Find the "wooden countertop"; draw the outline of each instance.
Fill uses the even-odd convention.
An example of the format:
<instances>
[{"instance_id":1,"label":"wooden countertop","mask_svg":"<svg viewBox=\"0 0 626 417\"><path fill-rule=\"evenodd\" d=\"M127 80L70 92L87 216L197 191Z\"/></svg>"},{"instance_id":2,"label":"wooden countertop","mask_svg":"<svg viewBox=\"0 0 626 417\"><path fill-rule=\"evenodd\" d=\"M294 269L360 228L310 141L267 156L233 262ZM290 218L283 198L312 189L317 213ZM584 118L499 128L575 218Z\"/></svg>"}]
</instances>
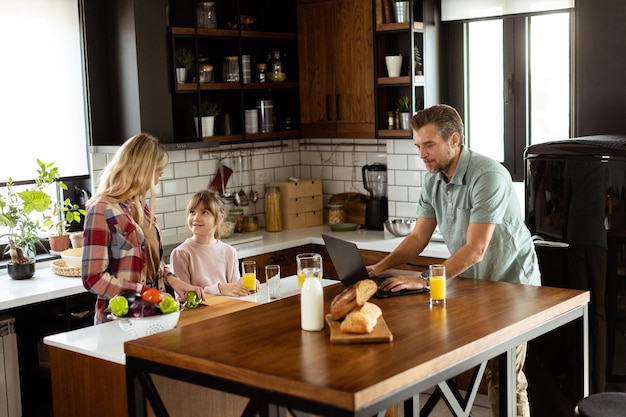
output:
<instances>
[{"instance_id":1,"label":"wooden countertop","mask_svg":"<svg viewBox=\"0 0 626 417\"><path fill-rule=\"evenodd\" d=\"M307 332L300 329L299 297L292 297L255 307L253 317L247 312L240 311L144 338L126 342L127 369L141 364L157 374L162 371L161 365L166 365L165 375L180 379L188 371L209 376L213 381L240 386L244 393L257 395L270 401L287 397L340 410L359 410L409 387L428 389L436 377L453 376L540 334L562 325L561 316L577 311L589 301L589 292L556 288L457 278L448 284L448 302L445 308L430 308L427 294L422 294L371 300L381 307L386 322L393 335L393 342L357 345L334 345L330 343L328 325L322 332ZM331 299L341 290L340 284L324 288L325 311L329 311ZM271 341L272 349L265 349Z\"/></svg>"}]
</instances>

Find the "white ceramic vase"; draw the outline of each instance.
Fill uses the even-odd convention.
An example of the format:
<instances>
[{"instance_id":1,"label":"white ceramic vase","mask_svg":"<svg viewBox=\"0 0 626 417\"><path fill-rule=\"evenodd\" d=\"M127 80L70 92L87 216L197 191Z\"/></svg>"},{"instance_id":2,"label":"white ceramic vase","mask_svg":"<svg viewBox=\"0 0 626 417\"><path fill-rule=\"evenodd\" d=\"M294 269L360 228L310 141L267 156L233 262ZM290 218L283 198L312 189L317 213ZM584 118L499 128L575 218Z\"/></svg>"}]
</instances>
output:
<instances>
[{"instance_id":1,"label":"white ceramic vase","mask_svg":"<svg viewBox=\"0 0 626 417\"><path fill-rule=\"evenodd\" d=\"M387 56L385 57L388 74L389 77L399 77L400 75L403 58L403 55L394 55L392 56Z\"/></svg>"}]
</instances>

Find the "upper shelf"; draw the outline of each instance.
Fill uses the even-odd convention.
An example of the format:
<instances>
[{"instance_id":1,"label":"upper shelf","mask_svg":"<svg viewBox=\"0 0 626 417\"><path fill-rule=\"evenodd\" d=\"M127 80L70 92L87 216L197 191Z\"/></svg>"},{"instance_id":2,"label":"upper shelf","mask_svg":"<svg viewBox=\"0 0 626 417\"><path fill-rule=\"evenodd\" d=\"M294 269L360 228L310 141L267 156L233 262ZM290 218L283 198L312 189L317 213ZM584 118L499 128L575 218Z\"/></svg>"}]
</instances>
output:
<instances>
[{"instance_id":1,"label":"upper shelf","mask_svg":"<svg viewBox=\"0 0 626 417\"><path fill-rule=\"evenodd\" d=\"M405 31L410 29L410 22L402 22L400 23L385 23L376 25L376 32L384 32ZM413 30L419 32L423 31L424 27L423 22L413 22Z\"/></svg>"},{"instance_id":2,"label":"upper shelf","mask_svg":"<svg viewBox=\"0 0 626 417\"><path fill-rule=\"evenodd\" d=\"M192 27L170 27L169 30L172 35L202 36L213 37L238 38L263 39L297 40L297 36L296 33L275 32L249 31L242 31L227 29L208 29L198 28L196 33L196 29Z\"/></svg>"}]
</instances>

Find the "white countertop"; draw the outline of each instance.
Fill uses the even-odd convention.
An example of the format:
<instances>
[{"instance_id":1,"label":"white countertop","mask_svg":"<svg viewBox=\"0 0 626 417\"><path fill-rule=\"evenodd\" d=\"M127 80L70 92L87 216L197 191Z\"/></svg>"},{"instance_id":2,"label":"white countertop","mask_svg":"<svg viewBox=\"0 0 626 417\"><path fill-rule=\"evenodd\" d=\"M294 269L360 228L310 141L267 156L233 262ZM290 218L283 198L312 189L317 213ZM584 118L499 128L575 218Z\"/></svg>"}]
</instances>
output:
<instances>
[{"instance_id":1,"label":"white countertop","mask_svg":"<svg viewBox=\"0 0 626 417\"><path fill-rule=\"evenodd\" d=\"M125 365L124 342L131 340L132 336L123 332L117 322L109 322L102 324L44 337L44 343L48 345L115 363ZM281 298L299 294L300 290L297 281L296 275L281 278ZM261 283L258 293L243 297L230 297L235 299L259 303L275 302L268 298L266 283ZM322 279L322 286L335 285L338 281L334 280Z\"/></svg>"},{"instance_id":2,"label":"white countertop","mask_svg":"<svg viewBox=\"0 0 626 417\"><path fill-rule=\"evenodd\" d=\"M236 247L239 258L243 258L291 248L297 246L309 244L324 244L321 234L326 233L355 243L360 249L387 252L391 252L401 242L402 238L392 236L386 232L361 229L353 232L333 232L328 225L277 232L267 232L263 230L250 233L236 234L223 241ZM54 274L50 268L48 263L37 263L35 276L31 279L21 280L13 280L7 274L6 269L0 270L0 311L12 308L82 293L86 291L83 287L81 277L65 277ZM442 258L448 258L450 254L445 245L439 242L431 242L422 253L423 256Z\"/></svg>"}]
</instances>

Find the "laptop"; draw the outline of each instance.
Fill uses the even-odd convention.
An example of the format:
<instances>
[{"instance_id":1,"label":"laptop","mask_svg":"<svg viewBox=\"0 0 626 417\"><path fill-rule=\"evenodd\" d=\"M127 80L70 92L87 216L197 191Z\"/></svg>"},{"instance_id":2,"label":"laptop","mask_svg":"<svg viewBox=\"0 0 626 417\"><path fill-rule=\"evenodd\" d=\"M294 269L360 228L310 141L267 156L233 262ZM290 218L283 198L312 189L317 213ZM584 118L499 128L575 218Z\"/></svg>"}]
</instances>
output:
<instances>
[{"instance_id":1,"label":"laptop","mask_svg":"<svg viewBox=\"0 0 626 417\"><path fill-rule=\"evenodd\" d=\"M349 286L363 279L370 279L363 259L356 244L326 234L322 234L327 250L341 281L345 286ZM374 297L380 298L429 292L429 287L421 289L405 289L395 292L378 290ZM388 277L396 275L412 275L419 276L422 272L406 270L388 270L383 274L372 279L379 285Z\"/></svg>"}]
</instances>

